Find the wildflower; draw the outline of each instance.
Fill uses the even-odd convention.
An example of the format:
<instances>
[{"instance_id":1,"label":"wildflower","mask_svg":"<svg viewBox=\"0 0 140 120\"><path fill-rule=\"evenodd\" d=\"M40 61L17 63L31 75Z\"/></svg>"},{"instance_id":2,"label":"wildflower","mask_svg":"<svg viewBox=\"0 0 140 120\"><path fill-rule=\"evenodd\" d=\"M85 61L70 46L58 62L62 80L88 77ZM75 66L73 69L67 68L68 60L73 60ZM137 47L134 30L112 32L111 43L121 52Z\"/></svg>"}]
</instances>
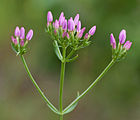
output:
<instances>
[{"instance_id":1,"label":"wildflower","mask_svg":"<svg viewBox=\"0 0 140 120\"><path fill-rule=\"evenodd\" d=\"M75 24L72 18L72 16L68 21L68 31L74 31L75 28Z\"/></svg>"},{"instance_id":2,"label":"wildflower","mask_svg":"<svg viewBox=\"0 0 140 120\"><path fill-rule=\"evenodd\" d=\"M124 49L129 50L132 44L132 42L128 41L127 40L123 47Z\"/></svg>"},{"instance_id":3,"label":"wildflower","mask_svg":"<svg viewBox=\"0 0 140 120\"><path fill-rule=\"evenodd\" d=\"M89 35L87 32L84 37L84 39L88 39Z\"/></svg>"},{"instance_id":4,"label":"wildflower","mask_svg":"<svg viewBox=\"0 0 140 120\"><path fill-rule=\"evenodd\" d=\"M89 35L94 35L94 34L96 30L96 26L93 26L89 31Z\"/></svg>"},{"instance_id":5,"label":"wildflower","mask_svg":"<svg viewBox=\"0 0 140 120\"><path fill-rule=\"evenodd\" d=\"M124 29L120 32L119 36L119 40L120 44L124 44L124 43L126 39L126 31Z\"/></svg>"},{"instance_id":6,"label":"wildflower","mask_svg":"<svg viewBox=\"0 0 140 120\"><path fill-rule=\"evenodd\" d=\"M74 19L75 26L76 24L77 26L79 19L79 14L77 14Z\"/></svg>"},{"instance_id":7,"label":"wildflower","mask_svg":"<svg viewBox=\"0 0 140 120\"><path fill-rule=\"evenodd\" d=\"M77 36L78 38L82 38L84 32L86 28L85 27L81 29Z\"/></svg>"},{"instance_id":8,"label":"wildflower","mask_svg":"<svg viewBox=\"0 0 140 120\"><path fill-rule=\"evenodd\" d=\"M77 28L77 32L80 32L81 28L81 21L78 21Z\"/></svg>"},{"instance_id":9,"label":"wildflower","mask_svg":"<svg viewBox=\"0 0 140 120\"><path fill-rule=\"evenodd\" d=\"M25 37L25 31L24 27L21 27L20 34L20 39L24 39Z\"/></svg>"},{"instance_id":10,"label":"wildflower","mask_svg":"<svg viewBox=\"0 0 140 120\"><path fill-rule=\"evenodd\" d=\"M64 20L63 24L62 25L62 29L66 31L67 29L67 20Z\"/></svg>"},{"instance_id":11,"label":"wildflower","mask_svg":"<svg viewBox=\"0 0 140 120\"><path fill-rule=\"evenodd\" d=\"M116 43L115 39L113 35L113 33L111 33L110 38L110 43L113 49L116 49Z\"/></svg>"},{"instance_id":12,"label":"wildflower","mask_svg":"<svg viewBox=\"0 0 140 120\"><path fill-rule=\"evenodd\" d=\"M132 42L128 41L127 40L125 44L126 36L126 30L123 29L120 33L119 36L119 40L117 49L116 47L116 41L113 35L113 33L111 33L110 38L110 43L113 49L112 54L113 59L115 59L119 61L119 60L123 59L126 55L127 50L129 50L132 44Z\"/></svg>"},{"instance_id":13,"label":"wildflower","mask_svg":"<svg viewBox=\"0 0 140 120\"><path fill-rule=\"evenodd\" d=\"M28 41L32 39L33 35L33 30L32 29L30 30L29 31L26 37L26 41L24 41L25 37L25 28L23 27L21 27L21 29L17 26L15 30L15 37L13 36L11 36L12 44L11 43L13 50L18 54L16 55L21 54L21 55L24 54L26 51L26 47L28 43Z\"/></svg>"},{"instance_id":14,"label":"wildflower","mask_svg":"<svg viewBox=\"0 0 140 120\"><path fill-rule=\"evenodd\" d=\"M20 30L18 26L17 26L15 30L15 36L18 37L20 36Z\"/></svg>"},{"instance_id":15,"label":"wildflower","mask_svg":"<svg viewBox=\"0 0 140 120\"><path fill-rule=\"evenodd\" d=\"M56 29L60 28L59 27L59 21L57 20L55 20L54 27Z\"/></svg>"},{"instance_id":16,"label":"wildflower","mask_svg":"<svg viewBox=\"0 0 140 120\"><path fill-rule=\"evenodd\" d=\"M53 21L53 16L50 10L47 15L47 23L49 23Z\"/></svg>"},{"instance_id":17,"label":"wildflower","mask_svg":"<svg viewBox=\"0 0 140 120\"><path fill-rule=\"evenodd\" d=\"M20 44L23 48L24 44L24 40L21 40L20 43Z\"/></svg>"},{"instance_id":18,"label":"wildflower","mask_svg":"<svg viewBox=\"0 0 140 120\"><path fill-rule=\"evenodd\" d=\"M11 37L12 41L16 46L18 44L17 39L12 36Z\"/></svg>"},{"instance_id":19,"label":"wildflower","mask_svg":"<svg viewBox=\"0 0 140 120\"><path fill-rule=\"evenodd\" d=\"M64 47L64 46L68 48L69 46L70 48L71 49L78 50L87 46L91 44L90 43L92 42L88 41L90 37L90 36L94 34L96 30L96 26L93 26L89 31L89 32L84 35L85 29L87 29L83 26L82 28L81 21L79 19L79 14L77 14L74 18L74 20L71 16L70 19L67 20L64 15L64 11L63 13L62 11L59 17L59 20L56 19L54 23L53 21L53 24L49 24L49 27L47 27L47 32L53 37L55 41L53 41L58 43L58 47ZM58 51L58 48L57 49ZM60 59L60 56L59 57Z\"/></svg>"},{"instance_id":20,"label":"wildflower","mask_svg":"<svg viewBox=\"0 0 140 120\"><path fill-rule=\"evenodd\" d=\"M67 33L66 35L68 39L70 38L69 34Z\"/></svg>"},{"instance_id":21,"label":"wildflower","mask_svg":"<svg viewBox=\"0 0 140 120\"><path fill-rule=\"evenodd\" d=\"M33 36L33 30L32 29L30 30L29 31L26 37L27 40L31 40Z\"/></svg>"},{"instance_id":22,"label":"wildflower","mask_svg":"<svg viewBox=\"0 0 140 120\"><path fill-rule=\"evenodd\" d=\"M66 35L67 37L67 32L64 31L62 35L62 37L63 39Z\"/></svg>"},{"instance_id":23,"label":"wildflower","mask_svg":"<svg viewBox=\"0 0 140 120\"><path fill-rule=\"evenodd\" d=\"M62 26L65 19L64 14L62 11L59 18L59 25Z\"/></svg>"}]
</instances>

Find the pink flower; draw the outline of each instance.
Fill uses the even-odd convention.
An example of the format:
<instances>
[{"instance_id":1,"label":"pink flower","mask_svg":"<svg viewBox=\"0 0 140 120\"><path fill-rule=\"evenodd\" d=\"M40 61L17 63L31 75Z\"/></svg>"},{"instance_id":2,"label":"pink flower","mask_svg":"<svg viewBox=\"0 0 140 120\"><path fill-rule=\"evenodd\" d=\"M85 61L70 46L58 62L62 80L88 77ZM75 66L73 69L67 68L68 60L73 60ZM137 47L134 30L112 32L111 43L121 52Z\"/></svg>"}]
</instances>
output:
<instances>
[{"instance_id":1,"label":"pink flower","mask_svg":"<svg viewBox=\"0 0 140 120\"><path fill-rule=\"evenodd\" d=\"M127 50L129 50L132 44L132 42L128 41L127 40L123 47L124 48Z\"/></svg>"},{"instance_id":2,"label":"pink flower","mask_svg":"<svg viewBox=\"0 0 140 120\"><path fill-rule=\"evenodd\" d=\"M119 36L119 40L120 44L124 44L124 43L126 39L126 31L124 29L120 32Z\"/></svg>"},{"instance_id":3,"label":"pink flower","mask_svg":"<svg viewBox=\"0 0 140 120\"><path fill-rule=\"evenodd\" d=\"M18 37L20 36L20 30L18 26L17 26L15 30L15 36Z\"/></svg>"},{"instance_id":4,"label":"pink flower","mask_svg":"<svg viewBox=\"0 0 140 120\"><path fill-rule=\"evenodd\" d=\"M49 23L53 21L53 16L50 10L47 15L47 22Z\"/></svg>"},{"instance_id":5,"label":"pink flower","mask_svg":"<svg viewBox=\"0 0 140 120\"><path fill-rule=\"evenodd\" d=\"M30 30L29 31L26 37L27 40L31 40L33 36L33 30L32 29Z\"/></svg>"},{"instance_id":6,"label":"pink flower","mask_svg":"<svg viewBox=\"0 0 140 120\"><path fill-rule=\"evenodd\" d=\"M91 35L95 35L94 34L96 30L96 26L93 26L89 31L90 36Z\"/></svg>"},{"instance_id":7,"label":"pink flower","mask_svg":"<svg viewBox=\"0 0 140 120\"><path fill-rule=\"evenodd\" d=\"M111 33L110 38L110 43L113 49L116 49L116 43L115 39L113 35L113 33Z\"/></svg>"},{"instance_id":8,"label":"pink flower","mask_svg":"<svg viewBox=\"0 0 140 120\"><path fill-rule=\"evenodd\" d=\"M18 44L17 39L12 36L11 37L12 41L16 46Z\"/></svg>"},{"instance_id":9,"label":"pink flower","mask_svg":"<svg viewBox=\"0 0 140 120\"><path fill-rule=\"evenodd\" d=\"M72 18L72 16L68 21L68 31L74 31L75 28L75 24Z\"/></svg>"},{"instance_id":10,"label":"pink flower","mask_svg":"<svg viewBox=\"0 0 140 120\"><path fill-rule=\"evenodd\" d=\"M79 19L79 14L77 14L74 19L75 26L76 24L77 26Z\"/></svg>"}]
</instances>

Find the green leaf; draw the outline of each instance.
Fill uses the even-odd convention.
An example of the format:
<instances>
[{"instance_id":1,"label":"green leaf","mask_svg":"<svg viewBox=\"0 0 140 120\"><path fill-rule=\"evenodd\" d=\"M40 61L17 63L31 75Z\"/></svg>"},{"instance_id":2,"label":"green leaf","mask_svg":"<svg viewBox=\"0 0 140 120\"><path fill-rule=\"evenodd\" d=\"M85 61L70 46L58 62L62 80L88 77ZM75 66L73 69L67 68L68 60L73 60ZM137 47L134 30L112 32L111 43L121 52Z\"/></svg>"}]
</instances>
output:
<instances>
[{"instance_id":1,"label":"green leaf","mask_svg":"<svg viewBox=\"0 0 140 120\"><path fill-rule=\"evenodd\" d=\"M59 48L58 44L56 40L54 40L54 46L55 52L58 58L62 61L63 59L62 55Z\"/></svg>"},{"instance_id":2,"label":"green leaf","mask_svg":"<svg viewBox=\"0 0 140 120\"><path fill-rule=\"evenodd\" d=\"M74 110L76 107L78 103L78 100L76 103L72 105L69 109L65 110L64 108L63 114L66 114ZM77 92L77 99L79 96L79 92Z\"/></svg>"},{"instance_id":3,"label":"green leaf","mask_svg":"<svg viewBox=\"0 0 140 120\"><path fill-rule=\"evenodd\" d=\"M55 113L59 115L61 115L61 113L56 109L55 109L48 104L47 104L50 109Z\"/></svg>"}]
</instances>

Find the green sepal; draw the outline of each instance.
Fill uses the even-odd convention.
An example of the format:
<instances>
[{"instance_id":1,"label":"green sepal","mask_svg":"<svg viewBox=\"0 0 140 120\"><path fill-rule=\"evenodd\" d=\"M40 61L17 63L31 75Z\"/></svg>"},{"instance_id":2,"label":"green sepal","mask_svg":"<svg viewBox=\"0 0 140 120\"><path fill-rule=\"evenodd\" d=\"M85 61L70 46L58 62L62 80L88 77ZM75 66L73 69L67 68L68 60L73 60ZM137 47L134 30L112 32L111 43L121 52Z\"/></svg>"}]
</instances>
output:
<instances>
[{"instance_id":1,"label":"green sepal","mask_svg":"<svg viewBox=\"0 0 140 120\"><path fill-rule=\"evenodd\" d=\"M76 107L78 103L78 101L74 104L67 110L64 109L63 111L63 115L68 113L74 110ZM79 92L77 92L77 99L79 96Z\"/></svg>"},{"instance_id":2,"label":"green sepal","mask_svg":"<svg viewBox=\"0 0 140 120\"><path fill-rule=\"evenodd\" d=\"M55 113L59 115L61 115L61 113L56 109L55 109L48 104L47 104L50 109Z\"/></svg>"},{"instance_id":3,"label":"green sepal","mask_svg":"<svg viewBox=\"0 0 140 120\"><path fill-rule=\"evenodd\" d=\"M63 59L62 55L59 48L58 44L56 40L54 40L54 45L53 43L55 51L55 52L57 56L59 59L60 60L62 61Z\"/></svg>"}]
</instances>

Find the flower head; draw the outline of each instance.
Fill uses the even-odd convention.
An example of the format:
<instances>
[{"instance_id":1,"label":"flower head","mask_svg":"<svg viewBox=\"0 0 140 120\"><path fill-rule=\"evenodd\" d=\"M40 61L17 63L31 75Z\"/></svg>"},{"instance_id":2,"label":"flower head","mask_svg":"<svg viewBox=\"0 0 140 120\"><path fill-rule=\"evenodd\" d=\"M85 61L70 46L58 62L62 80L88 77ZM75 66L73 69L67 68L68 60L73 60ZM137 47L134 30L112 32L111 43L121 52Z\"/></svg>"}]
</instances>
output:
<instances>
[{"instance_id":1,"label":"flower head","mask_svg":"<svg viewBox=\"0 0 140 120\"><path fill-rule=\"evenodd\" d=\"M113 35L113 33L111 33L110 38L110 43L113 49L116 49L116 43L115 39Z\"/></svg>"},{"instance_id":2,"label":"flower head","mask_svg":"<svg viewBox=\"0 0 140 120\"><path fill-rule=\"evenodd\" d=\"M26 36L26 41L24 40L25 38L25 28L23 27L21 27L21 29L17 26L15 30L15 37L11 36L12 44L11 43L13 50L18 54L16 55L21 54L21 55L24 54L26 51L26 47L28 43L28 41L32 39L33 35L33 30L31 29Z\"/></svg>"},{"instance_id":3,"label":"flower head","mask_svg":"<svg viewBox=\"0 0 140 120\"><path fill-rule=\"evenodd\" d=\"M70 19L66 19L64 15L64 11L63 13L62 11L59 17L59 20L54 20L56 21L52 23L54 24L50 24L46 25L50 27L47 27L47 31L54 39L56 43L57 40L57 42L60 47L64 47L65 46L70 48L71 49L77 50L82 48L86 47L91 44L91 43L92 42L88 41L90 37L90 36L94 34L96 30L96 26L93 26L89 31L89 32L84 35L85 29L86 29L85 27L81 25L81 21L79 19L79 14L77 14L74 18L74 20L71 16Z\"/></svg>"},{"instance_id":4,"label":"flower head","mask_svg":"<svg viewBox=\"0 0 140 120\"><path fill-rule=\"evenodd\" d=\"M110 38L110 43L113 49L112 51L112 55L113 59L117 60L118 61L119 61L125 57L126 55L127 50L129 50L132 44L132 42L128 41L127 40L125 44L126 36L126 31L124 30L122 30L119 35L119 40L117 49L116 47L116 41L113 35L113 33L111 33Z\"/></svg>"},{"instance_id":5,"label":"flower head","mask_svg":"<svg viewBox=\"0 0 140 120\"><path fill-rule=\"evenodd\" d=\"M124 29L120 32L119 36L119 40L120 44L124 44L124 43L126 39L126 31Z\"/></svg>"}]
</instances>

